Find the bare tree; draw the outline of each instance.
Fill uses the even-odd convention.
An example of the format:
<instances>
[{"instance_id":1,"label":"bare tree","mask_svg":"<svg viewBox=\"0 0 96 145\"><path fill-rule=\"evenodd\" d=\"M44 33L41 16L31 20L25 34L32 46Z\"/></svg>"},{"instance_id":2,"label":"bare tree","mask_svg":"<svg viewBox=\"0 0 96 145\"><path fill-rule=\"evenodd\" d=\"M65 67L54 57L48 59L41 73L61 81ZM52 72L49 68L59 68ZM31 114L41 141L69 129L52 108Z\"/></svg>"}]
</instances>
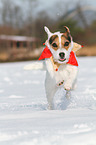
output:
<instances>
[{"instance_id":1,"label":"bare tree","mask_svg":"<svg viewBox=\"0 0 96 145\"><path fill-rule=\"evenodd\" d=\"M22 24L22 15L23 15L21 10L19 5L18 7L14 2L13 0L1 0L2 7L1 8L2 22L3 25L17 28L21 26L20 25Z\"/></svg>"},{"instance_id":2,"label":"bare tree","mask_svg":"<svg viewBox=\"0 0 96 145\"><path fill-rule=\"evenodd\" d=\"M27 1L28 5L27 18L25 24L25 26L27 29L28 35L30 35L33 36L31 35L35 36L36 32L35 21L34 16L35 18L34 13L34 11L38 5L38 0L29 0Z\"/></svg>"},{"instance_id":3,"label":"bare tree","mask_svg":"<svg viewBox=\"0 0 96 145\"><path fill-rule=\"evenodd\" d=\"M12 1L13 0L6 1L8 0L3 0L1 1L2 5L2 19L3 25L7 25L8 27L8 25L12 26L13 20L12 15L12 11L14 6L12 5L14 5Z\"/></svg>"},{"instance_id":4,"label":"bare tree","mask_svg":"<svg viewBox=\"0 0 96 145\"><path fill-rule=\"evenodd\" d=\"M87 28L88 27L88 23L87 22L86 17L85 17L80 5L81 4L78 4L76 10L77 8L78 15L84 26L84 28Z\"/></svg>"}]
</instances>

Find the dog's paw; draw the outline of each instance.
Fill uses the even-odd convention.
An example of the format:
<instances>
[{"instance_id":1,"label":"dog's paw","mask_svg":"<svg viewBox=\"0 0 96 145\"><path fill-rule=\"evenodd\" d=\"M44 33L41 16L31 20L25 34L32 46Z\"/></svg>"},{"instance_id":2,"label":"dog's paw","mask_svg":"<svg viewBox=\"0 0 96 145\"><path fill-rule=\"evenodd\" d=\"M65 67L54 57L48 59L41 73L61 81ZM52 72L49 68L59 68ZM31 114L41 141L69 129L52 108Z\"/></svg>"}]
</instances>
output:
<instances>
[{"instance_id":1,"label":"dog's paw","mask_svg":"<svg viewBox=\"0 0 96 145\"><path fill-rule=\"evenodd\" d=\"M70 99L71 95L71 91L66 91L66 98L69 99Z\"/></svg>"},{"instance_id":2,"label":"dog's paw","mask_svg":"<svg viewBox=\"0 0 96 145\"><path fill-rule=\"evenodd\" d=\"M70 91L72 88L72 86L68 84L65 84L64 87L65 90Z\"/></svg>"},{"instance_id":3,"label":"dog's paw","mask_svg":"<svg viewBox=\"0 0 96 145\"><path fill-rule=\"evenodd\" d=\"M56 85L59 86L63 85L64 81L65 80L61 81L61 82Z\"/></svg>"},{"instance_id":4,"label":"dog's paw","mask_svg":"<svg viewBox=\"0 0 96 145\"><path fill-rule=\"evenodd\" d=\"M48 105L47 109L50 110L54 110L54 106Z\"/></svg>"}]
</instances>

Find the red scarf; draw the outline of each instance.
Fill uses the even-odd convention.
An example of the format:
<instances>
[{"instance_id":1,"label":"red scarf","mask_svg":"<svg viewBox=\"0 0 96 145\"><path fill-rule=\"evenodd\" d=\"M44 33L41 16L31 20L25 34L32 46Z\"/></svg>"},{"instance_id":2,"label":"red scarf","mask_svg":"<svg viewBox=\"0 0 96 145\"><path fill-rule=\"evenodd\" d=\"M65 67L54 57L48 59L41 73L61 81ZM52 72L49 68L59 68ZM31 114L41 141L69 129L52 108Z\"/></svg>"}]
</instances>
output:
<instances>
[{"instance_id":1,"label":"red scarf","mask_svg":"<svg viewBox=\"0 0 96 145\"><path fill-rule=\"evenodd\" d=\"M39 58L39 60L46 59L44 58L49 58L53 55L52 54L48 47L46 46L41 55ZM78 61L77 63L76 57L73 51L71 51L70 54L69 61L66 63L68 64L76 66L78 66Z\"/></svg>"}]
</instances>

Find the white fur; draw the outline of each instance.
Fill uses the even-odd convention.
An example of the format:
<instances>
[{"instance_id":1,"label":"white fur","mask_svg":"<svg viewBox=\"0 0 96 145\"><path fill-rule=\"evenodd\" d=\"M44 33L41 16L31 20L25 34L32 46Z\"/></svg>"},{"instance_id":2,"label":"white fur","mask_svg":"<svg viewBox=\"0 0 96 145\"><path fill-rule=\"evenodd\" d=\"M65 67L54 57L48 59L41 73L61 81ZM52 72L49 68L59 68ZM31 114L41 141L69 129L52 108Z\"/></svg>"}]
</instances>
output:
<instances>
[{"instance_id":1,"label":"white fur","mask_svg":"<svg viewBox=\"0 0 96 145\"><path fill-rule=\"evenodd\" d=\"M50 50L52 52L54 61L58 62L60 63L58 59L59 59L59 54L60 52L64 52L65 53L66 61L62 62L62 63L59 67L58 71L55 71L54 69L51 61L50 58L46 59L45 58L46 70L47 70L46 74L45 85L46 95L48 102L48 108L50 109L54 109L54 106L53 99L56 92L61 86L59 88L58 84L62 82L65 82L62 85L62 86L66 91L66 96L67 98L70 97L70 91L75 88L76 84L77 77L78 71L78 67L76 66L74 66L66 63L68 62L70 53L73 47L73 42L71 39L71 44L68 50L64 49L64 48L62 49L60 45L58 50L56 51L52 49L48 42L51 36L56 34L57 36L58 34L59 39L59 43L62 44L60 43L61 41L61 37L62 33L58 32L52 33L50 31L47 27L44 27L45 30L48 35L48 41L47 39L46 44ZM43 69L45 68L43 64L43 67L41 63L41 66L40 63L36 63L34 64L28 65L23 68L28 70L33 69Z\"/></svg>"},{"instance_id":2,"label":"white fur","mask_svg":"<svg viewBox=\"0 0 96 145\"><path fill-rule=\"evenodd\" d=\"M54 109L53 98L58 88L59 88L58 85L60 82L64 81L64 82L62 86L66 91L66 97L69 97L70 91L71 90L76 86L77 75L78 71L78 67L76 66L75 66L68 64L67 63L69 59L70 53L73 47L73 42L71 38L71 44L68 50L65 50L67 49L61 47L61 37L62 33L58 32L52 33L50 31L46 26L45 29L45 30L48 36L48 38L46 42L46 44L50 50L53 56L54 61L59 62L57 63L62 63L62 66L61 64L58 71L54 71L54 69L52 63L50 59L46 59L45 62L47 70L46 74L45 85L46 94L48 102L49 108L50 109ZM49 43L49 40L52 35L58 35L59 39L59 46L58 50L56 50L52 49L52 48ZM59 59L60 56L59 55L60 52L64 52L65 53L65 57L67 59L63 62L60 62Z\"/></svg>"},{"instance_id":3,"label":"white fur","mask_svg":"<svg viewBox=\"0 0 96 145\"><path fill-rule=\"evenodd\" d=\"M24 69L27 70L39 69L44 70L46 69L46 74L45 85L46 95L48 102L48 108L50 109L54 109L54 105L53 100L55 94L58 89L62 87L66 90L66 97L69 98L70 96L70 90L74 89L76 85L77 76L78 72L78 67L68 64L63 64L60 66L58 71L54 71L52 63L50 59L46 59L45 62L46 63L39 62L33 63L25 66ZM64 79L64 83L63 85L59 87L58 84L63 81Z\"/></svg>"},{"instance_id":4,"label":"white fur","mask_svg":"<svg viewBox=\"0 0 96 145\"><path fill-rule=\"evenodd\" d=\"M49 48L53 56L54 59L54 61L58 62L58 63L62 63L62 62L59 61L59 54L60 52L64 52L65 54L66 61L64 62L63 63L65 63L66 64L68 61L69 60L69 56L72 49L73 48L73 41L71 40L71 45L70 48L67 50L63 48L63 49L61 48L61 36L63 33L60 33L60 32L51 33L50 30L46 26L44 28L48 36L48 38L45 43L47 47L48 46L49 49ZM49 44L49 40L52 35L58 35L59 38L59 49L56 51L54 49L52 49L52 47L50 46L50 44ZM72 38L71 39L72 39Z\"/></svg>"},{"instance_id":5,"label":"white fur","mask_svg":"<svg viewBox=\"0 0 96 145\"><path fill-rule=\"evenodd\" d=\"M48 108L50 109L54 109L53 98L57 90L58 88L59 90L58 84L64 80L64 84L62 86L66 91L66 96L67 98L69 94L67 93L71 90L75 88L73 87L76 86L77 75L78 71L78 67L68 64L64 64L60 66L58 71L54 71L52 64L50 60L51 59L46 59L46 66L47 70L46 74L45 85L46 95L48 102Z\"/></svg>"},{"instance_id":6,"label":"white fur","mask_svg":"<svg viewBox=\"0 0 96 145\"><path fill-rule=\"evenodd\" d=\"M69 59L70 53L73 47L73 42L72 40L70 48L67 50L63 48L60 47L57 51L56 51L50 47L48 47L52 53L53 55L54 61L57 61L55 62L66 64L67 63ZM63 62L60 62L59 59L59 54L60 52L64 52L65 53L65 57L67 59Z\"/></svg>"}]
</instances>

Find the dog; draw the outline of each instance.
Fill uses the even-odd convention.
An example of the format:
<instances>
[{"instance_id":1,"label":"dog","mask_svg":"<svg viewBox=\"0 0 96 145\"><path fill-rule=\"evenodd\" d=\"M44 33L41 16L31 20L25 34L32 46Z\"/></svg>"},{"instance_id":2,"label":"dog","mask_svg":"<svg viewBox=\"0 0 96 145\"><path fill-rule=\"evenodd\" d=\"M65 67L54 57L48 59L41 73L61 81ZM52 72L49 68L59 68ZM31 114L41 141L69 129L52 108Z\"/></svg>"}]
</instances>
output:
<instances>
[{"instance_id":1,"label":"dog","mask_svg":"<svg viewBox=\"0 0 96 145\"><path fill-rule=\"evenodd\" d=\"M69 98L70 96L70 91L74 89L75 89L77 80L78 70L78 63L74 52L81 48L81 45L78 44L73 42L72 37L70 33L70 31L68 27L64 26L65 30L65 32L64 33L58 32L52 33L46 26L44 27L46 34L47 32L48 38L45 43L46 47L43 51L39 59L39 60L44 59L45 59L46 71L45 87L46 95L48 102L48 109L53 110L54 108L54 104L53 99L56 92L61 86L65 89L66 93L66 97ZM75 48L74 46L75 44Z\"/></svg>"}]
</instances>

